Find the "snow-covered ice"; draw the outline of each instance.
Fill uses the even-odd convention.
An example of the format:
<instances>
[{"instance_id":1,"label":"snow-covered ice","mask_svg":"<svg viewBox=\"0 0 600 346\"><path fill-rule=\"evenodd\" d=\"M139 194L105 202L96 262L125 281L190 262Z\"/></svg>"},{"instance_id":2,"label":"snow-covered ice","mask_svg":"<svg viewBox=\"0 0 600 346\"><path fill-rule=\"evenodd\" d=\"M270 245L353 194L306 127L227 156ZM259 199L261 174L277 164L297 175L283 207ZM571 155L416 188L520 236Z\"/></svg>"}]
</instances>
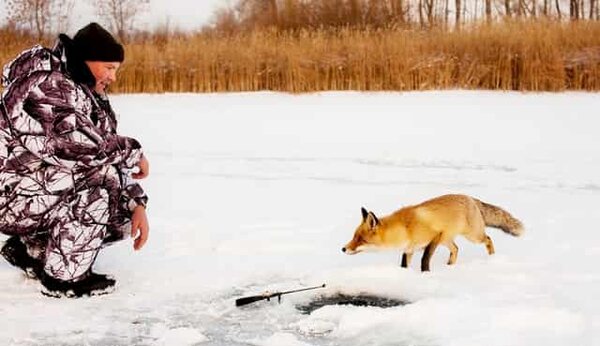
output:
<instances>
[{"instance_id":1,"label":"snow-covered ice","mask_svg":"<svg viewBox=\"0 0 600 346\"><path fill-rule=\"evenodd\" d=\"M305 95L270 93L216 94L114 95L112 104L121 116L121 132L141 140L151 164L151 176L143 183L150 197L151 238L142 252L134 252L129 241L107 248L99 257L95 270L116 275L118 287L112 295L74 300L57 300L41 296L38 284L0 260L0 345L439 345L443 346L600 345L600 272L596 266L600 261L600 117L600 95L596 93L520 93L448 91L442 92L384 93L335 92ZM433 258L431 273L419 273L417 253L409 270L399 268L399 252L364 253L349 257L341 252L361 218L361 205L381 215L444 193L466 193L505 208L525 223L526 233L518 239L491 228L488 232L496 247L496 255L488 256L483 246L460 239L457 265L446 267L447 249L439 248ZM294 308L318 296L338 293L365 293L411 301L408 305L387 308L327 305L306 316ZM236 309L233 301L241 296L324 284L325 289L285 296L281 304L271 300Z\"/></svg>"}]
</instances>

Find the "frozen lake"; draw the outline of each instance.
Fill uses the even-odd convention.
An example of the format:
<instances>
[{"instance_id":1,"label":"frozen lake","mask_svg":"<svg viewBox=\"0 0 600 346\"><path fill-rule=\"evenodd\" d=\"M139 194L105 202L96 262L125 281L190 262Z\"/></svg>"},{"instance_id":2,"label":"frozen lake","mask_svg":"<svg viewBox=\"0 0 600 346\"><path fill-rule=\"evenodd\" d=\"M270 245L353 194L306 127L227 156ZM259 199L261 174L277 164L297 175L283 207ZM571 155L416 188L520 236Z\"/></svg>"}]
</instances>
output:
<instances>
[{"instance_id":1,"label":"frozen lake","mask_svg":"<svg viewBox=\"0 0 600 346\"><path fill-rule=\"evenodd\" d=\"M39 286L0 260L0 311L4 317L0 331L0 345L437 345L441 346L600 345L600 275L596 266L600 261L600 140L599 93L528 94L493 92L446 91L415 93L330 93L295 95L272 93L220 94L113 95L113 106L120 115L120 133L140 139L151 165L151 175L143 184L149 195L150 240L143 251L134 253L129 240L101 252L95 270L116 275L118 287L112 295L75 300L48 299L39 293ZM399 208L447 193L465 193L502 207L523 221L527 232L518 239L489 228L497 253L490 258L483 247L458 238L459 254L456 266L446 267L447 249L439 247L432 261L432 272L422 274L418 269L420 253L416 254L410 270L399 268L399 252L364 253L349 257L340 251L360 221L362 205L382 216ZM345 306L326 306L306 315L294 308L317 297L338 294L365 293L412 302L406 305L388 308ZM261 302L239 309L233 303L240 296L319 285L327 282L327 288L283 297L283 302Z\"/></svg>"}]
</instances>

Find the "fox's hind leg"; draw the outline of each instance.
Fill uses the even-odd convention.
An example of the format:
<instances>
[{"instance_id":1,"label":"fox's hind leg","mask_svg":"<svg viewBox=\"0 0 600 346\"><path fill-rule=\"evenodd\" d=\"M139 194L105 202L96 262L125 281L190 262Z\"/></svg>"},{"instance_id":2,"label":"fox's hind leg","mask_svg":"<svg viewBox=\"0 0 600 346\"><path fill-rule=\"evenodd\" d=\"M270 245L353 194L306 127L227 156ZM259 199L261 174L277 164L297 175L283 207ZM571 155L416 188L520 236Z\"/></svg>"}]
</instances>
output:
<instances>
[{"instance_id":1,"label":"fox's hind leg","mask_svg":"<svg viewBox=\"0 0 600 346\"><path fill-rule=\"evenodd\" d=\"M450 254L449 259L447 263L448 265L452 265L456 262L457 258L458 248L455 242L452 240L444 244L449 248Z\"/></svg>"},{"instance_id":2,"label":"fox's hind leg","mask_svg":"<svg viewBox=\"0 0 600 346\"><path fill-rule=\"evenodd\" d=\"M412 252L410 253L404 252L402 256L402 260L401 265L402 268L408 268L408 267L410 264L412 257L413 253Z\"/></svg>"},{"instance_id":3,"label":"fox's hind leg","mask_svg":"<svg viewBox=\"0 0 600 346\"><path fill-rule=\"evenodd\" d=\"M482 230L480 231L482 232L477 232L473 234L466 234L465 237L470 241L476 243L483 243L486 247L487 251L489 255L493 255L495 252L494 246L492 241L490 237Z\"/></svg>"},{"instance_id":4,"label":"fox's hind leg","mask_svg":"<svg viewBox=\"0 0 600 346\"><path fill-rule=\"evenodd\" d=\"M421 260L421 270L424 271L429 271L430 269L430 260L432 256L440 242L441 237L441 233L435 237L427 246L424 251L423 256Z\"/></svg>"},{"instance_id":5,"label":"fox's hind leg","mask_svg":"<svg viewBox=\"0 0 600 346\"><path fill-rule=\"evenodd\" d=\"M487 251L489 255L493 255L495 252L494 246L492 241L490 237L487 235L486 234L483 241L486 247Z\"/></svg>"}]
</instances>

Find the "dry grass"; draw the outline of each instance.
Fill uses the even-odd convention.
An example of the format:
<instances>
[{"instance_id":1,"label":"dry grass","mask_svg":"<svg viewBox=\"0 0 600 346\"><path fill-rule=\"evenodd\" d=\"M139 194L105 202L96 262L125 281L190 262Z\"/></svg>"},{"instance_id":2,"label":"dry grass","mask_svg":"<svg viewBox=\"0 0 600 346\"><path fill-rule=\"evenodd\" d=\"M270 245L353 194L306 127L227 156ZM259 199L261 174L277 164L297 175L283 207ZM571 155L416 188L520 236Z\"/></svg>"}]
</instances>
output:
<instances>
[{"instance_id":1,"label":"dry grass","mask_svg":"<svg viewBox=\"0 0 600 346\"><path fill-rule=\"evenodd\" d=\"M553 22L528 22L475 26L466 28L460 32L379 29L381 30L314 30L293 32L264 31L220 37L202 34L148 40L126 46L126 58L113 92L210 92L272 90L291 92L308 92L326 90L415 90L455 88L542 91L581 90L600 90L600 22L561 23ZM4 62L29 44L3 45L0 61ZM0 43L12 41L0 35Z\"/></svg>"}]
</instances>

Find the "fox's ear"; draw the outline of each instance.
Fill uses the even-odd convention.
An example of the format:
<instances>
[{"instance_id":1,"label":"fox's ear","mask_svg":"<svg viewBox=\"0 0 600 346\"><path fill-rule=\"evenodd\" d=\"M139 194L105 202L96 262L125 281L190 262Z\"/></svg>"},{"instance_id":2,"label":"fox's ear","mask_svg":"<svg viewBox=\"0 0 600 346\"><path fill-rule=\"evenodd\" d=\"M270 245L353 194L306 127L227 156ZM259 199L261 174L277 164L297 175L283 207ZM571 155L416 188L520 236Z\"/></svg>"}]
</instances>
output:
<instances>
[{"instance_id":1,"label":"fox's ear","mask_svg":"<svg viewBox=\"0 0 600 346\"><path fill-rule=\"evenodd\" d=\"M361 207L361 210L363 221L366 219L369 213L368 212L364 207Z\"/></svg>"},{"instance_id":2,"label":"fox's ear","mask_svg":"<svg viewBox=\"0 0 600 346\"><path fill-rule=\"evenodd\" d=\"M373 229L379 224L379 220L378 219L373 212L368 212L368 214L365 221L371 229Z\"/></svg>"}]
</instances>

